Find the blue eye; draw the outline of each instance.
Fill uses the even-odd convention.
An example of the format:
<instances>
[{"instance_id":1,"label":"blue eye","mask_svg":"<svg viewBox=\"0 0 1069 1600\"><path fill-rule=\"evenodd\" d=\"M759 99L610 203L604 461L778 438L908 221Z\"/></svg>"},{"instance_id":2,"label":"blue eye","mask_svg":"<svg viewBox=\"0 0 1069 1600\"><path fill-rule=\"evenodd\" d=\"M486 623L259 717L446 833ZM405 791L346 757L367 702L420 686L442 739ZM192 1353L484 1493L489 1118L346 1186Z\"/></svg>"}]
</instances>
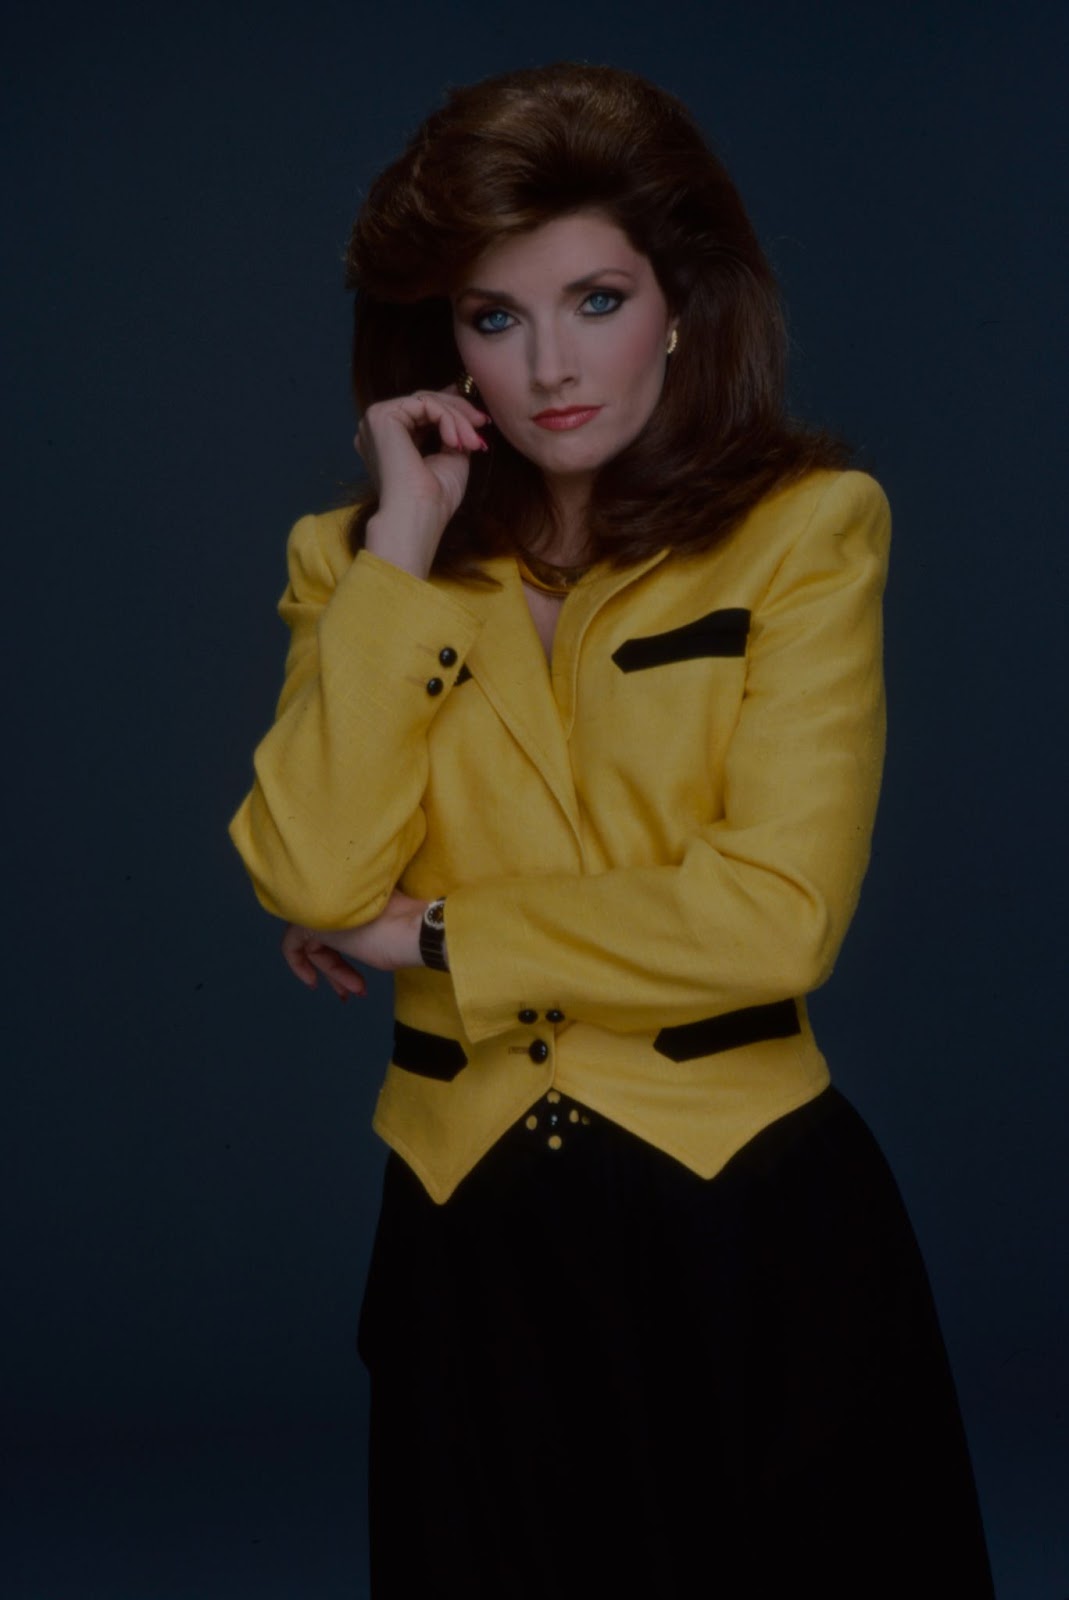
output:
<instances>
[{"instance_id":1,"label":"blue eye","mask_svg":"<svg viewBox=\"0 0 1069 1600\"><path fill-rule=\"evenodd\" d=\"M603 316L616 310L623 302L624 296L614 291L604 290L594 290L588 295L582 304L589 309L588 315Z\"/></svg>"},{"instance_id":2,"label":"blue eye","mask_svg":"<svg viewBox=\"0 0 1069 1600\"><path fill-rule=\"evenodd\" d=\"M505 331L511 324L513 319L510 314L502 309L498 308L482 312L475 317L473 325L479 332L493 334Z\"/></svg>"}]
</instances>

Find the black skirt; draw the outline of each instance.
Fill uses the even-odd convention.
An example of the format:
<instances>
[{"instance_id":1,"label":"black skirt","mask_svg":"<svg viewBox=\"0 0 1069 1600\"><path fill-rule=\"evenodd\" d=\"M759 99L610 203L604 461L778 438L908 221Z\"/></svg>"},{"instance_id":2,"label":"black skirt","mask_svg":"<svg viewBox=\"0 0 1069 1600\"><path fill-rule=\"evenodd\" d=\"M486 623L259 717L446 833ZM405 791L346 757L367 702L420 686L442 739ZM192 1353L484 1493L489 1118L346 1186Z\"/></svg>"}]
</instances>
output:
<instances>
[{"instance_id":1,"label":"black skirt","mask_svg":"<svg viewBox=\"0 0 1069 1600\"><path fill-rule=\"evenodd\" d=\"M990 1597L993 1592L964 1433L924 1267L893 1178L868 1128L832 1088L761 1132L710 1182L613 1124L565 1100L543 1101L490 1152L443 1207L435 1204L401 1160L391 1155L359 1335L371 1379L371 1555L373 1600L439 1596L525 1600L601 1596L678 1600L700 1594L735 1600L788 1595Z\"/></svg>"}]
</instances>

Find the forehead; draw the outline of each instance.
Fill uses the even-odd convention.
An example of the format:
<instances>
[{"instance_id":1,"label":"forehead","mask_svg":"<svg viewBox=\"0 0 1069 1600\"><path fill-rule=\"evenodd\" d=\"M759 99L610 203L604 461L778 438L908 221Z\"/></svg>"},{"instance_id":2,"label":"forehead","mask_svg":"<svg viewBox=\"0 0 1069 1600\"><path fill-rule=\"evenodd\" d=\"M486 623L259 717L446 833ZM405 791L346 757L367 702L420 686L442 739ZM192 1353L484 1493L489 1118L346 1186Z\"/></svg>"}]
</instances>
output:
<instances>
[{"instance_id":1,"label":"forehead","mask_svg":"<svg viewBox=\"0 0 1069 1600\"><path fill-rule=\"evenodd\" d=\"M597 211L579 211L554 218L522 234L505 236L488 247L462 275L457 287L458 294L472 285L502 289L518 282L564 283L615 267L637 278L653 272L647 257L637 252L621 228L606 215Z\"/></svg>"}]
</instances>

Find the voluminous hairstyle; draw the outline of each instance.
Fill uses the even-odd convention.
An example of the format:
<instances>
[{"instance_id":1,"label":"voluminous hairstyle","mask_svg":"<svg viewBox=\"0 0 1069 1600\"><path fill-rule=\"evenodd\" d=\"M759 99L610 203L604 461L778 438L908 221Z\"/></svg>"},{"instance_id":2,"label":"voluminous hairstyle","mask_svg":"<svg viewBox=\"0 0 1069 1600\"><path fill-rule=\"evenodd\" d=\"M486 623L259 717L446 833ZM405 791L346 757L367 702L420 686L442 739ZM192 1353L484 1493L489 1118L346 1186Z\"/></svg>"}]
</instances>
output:
<instances>
[{"instance_id":1,"label":"voluminous hairstyle","mask_svg":"<svg viewBox=\"0 0 1069 1600\"><path fill-rule=\"evenodd\" d=\"M420 389L444 388L460 376L449 297L476 259L491 245L568 213L595 209L610 218L649 260L680 329L660 398L642 433L595 475L589 511L591 555L618 565L633 564L667 545L680 552L704 550L725 536L763 495L815 467L842 467L850 457L842 441L794 422L785 414L786 338L776 281L730 178L680 101L633 73L609 67L561 63L506 74L450 92L445 104L419 127L401 156L374 181L354 226L346 255L347 286L355 290L352 378L356 407ZM522 545L534 550L552 527L552 507L538 469L491 429L490 452L473 454L465 497L441 540L434 571L476 578L480 558ZM356 508L350 536L356 549L375 504L365 499Z\"/></svg>"}]
</instances>

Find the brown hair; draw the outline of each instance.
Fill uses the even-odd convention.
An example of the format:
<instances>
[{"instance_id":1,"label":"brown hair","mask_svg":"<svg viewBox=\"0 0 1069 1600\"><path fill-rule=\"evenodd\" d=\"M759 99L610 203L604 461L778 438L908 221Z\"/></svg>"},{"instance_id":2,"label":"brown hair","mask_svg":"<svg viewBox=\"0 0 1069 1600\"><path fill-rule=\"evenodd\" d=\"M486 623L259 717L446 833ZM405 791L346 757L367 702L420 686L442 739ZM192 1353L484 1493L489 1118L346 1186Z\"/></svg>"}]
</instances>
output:
<instances>
[{"instance_id":1,"label":"brown hair","mask_svg":"<svg viewBox=\"0 0 1069 1600\"><path fill-rule=\"evenodd\" d=\"M641 434L598 471L588 508L593 555L624 566L668 545L679 551L703 550L722 538L767 492L814 467L842 467L850 457L843 441L795 423L784 412L786 337L776 283L735 187L681 102L633 73L610 67L562 63L508 73L455 91L415 132L404 153L375 180L352 230L347 256L347 286L356 290L352 377L357 407L421 388L444 388L460 375L448 293L461 275L490 244L578 209L597 209L611 218L650 261L671 309L679 315L679 346L670 359L660 400ZM463 502L443 536L433 570L475 576L479 558L523 543L535 548L552 509L538 469L493 431L490 453L473 455ZM375 505L365 501L357 507L350 534L356 548Z\"/></svg>"}]
</instances>

